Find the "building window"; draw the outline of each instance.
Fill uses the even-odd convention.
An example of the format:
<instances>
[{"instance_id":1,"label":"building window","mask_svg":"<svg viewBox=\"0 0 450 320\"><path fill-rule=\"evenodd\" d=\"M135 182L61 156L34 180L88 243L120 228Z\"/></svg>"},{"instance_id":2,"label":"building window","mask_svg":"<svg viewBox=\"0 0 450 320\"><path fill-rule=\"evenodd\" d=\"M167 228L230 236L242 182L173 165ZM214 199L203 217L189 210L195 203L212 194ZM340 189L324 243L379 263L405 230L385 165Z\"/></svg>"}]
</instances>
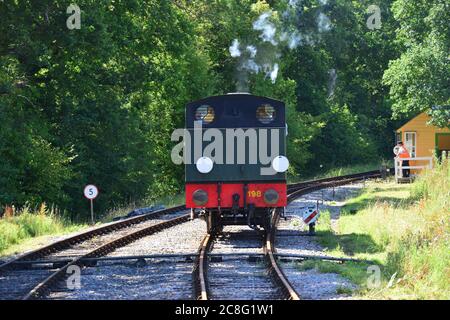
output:
<instances>
[{"instance_id":1,"label":"building window","mask_svg":"<svg viewBox=\"0 0 450 320\"><path fill-rule=\"evenodd\" d=\"M408 150L410 154L411 157L414 158L416 157L416 140L417 142L416 136L416 132L405 132L405 141L403 142L405 146Z\"/></svg>"},{"instance_id":2,"label":"building window","mask_svg":"<svg viewBox=\"0 0 450 320\"><path fill-rule=\"evenodd\" d=\"M446 151L449 158L450 158L450 133L436 133L436 138L435 136L436 142L435 140L436 147L436 151L439 158L442 156L443 151Z\"/></svg>"}]
</instances>

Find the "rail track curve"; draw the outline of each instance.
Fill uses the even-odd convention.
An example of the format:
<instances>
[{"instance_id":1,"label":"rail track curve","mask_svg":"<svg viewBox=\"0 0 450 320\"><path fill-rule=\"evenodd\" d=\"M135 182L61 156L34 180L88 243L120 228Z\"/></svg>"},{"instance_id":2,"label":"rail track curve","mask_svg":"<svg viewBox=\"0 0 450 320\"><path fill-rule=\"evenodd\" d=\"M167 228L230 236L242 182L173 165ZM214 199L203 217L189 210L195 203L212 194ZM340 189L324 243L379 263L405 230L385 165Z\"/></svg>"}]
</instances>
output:
<instances>
[{"instance_id":1,"label":"rail track curve","mask_svg":"<svg viewBox=\"0 0 450 320\"><path fill-rule=\"evenodd\" d=\"M300 296L290 283L279 266L277 258L275 257L276 251L275 244L275 235L277 226L281 213L279 209L274 211L270 230L266 233L264 247L264 255L269 274L273 283L277 285L281 293L282 299L289 300L301 300ZM288 201L289 203L301 196L315 191L327 188L340 186L368 179L372 179L381 177L381 171L372 171L368 172L323 179L292 184L288 186ZM199 250L199 256L194 267L193 277L195 296L200 300L208 300L210 296L208 280L208 254L214 240L214 235L207 234L203 240Z\"/></svg>"},{"instance_id":2,"label":"rail track curve","mask_svg":"<svg viewBox=\"0 0 450 320\"><path fill-rule=\"evenodd\" d=\"M26 264L72 248L94 238L119 233L129 228L131 231L117 237L92 248L86 252L63 263L55 270L47 274L30 288L11 298L16 299L39 299L49 292L53 286L64 278L69 267L75 265L86 265L88 259L101 257L119 248L144 237L191 220L184 205L149 213L104 225L94 229L80 233L20 256L0 265L0 277L19 268L23 268ZM278 265L274 243L277 225L282 212L278 209L274 211L270 230L266 233L263 247L264 257L269 275L272 281L279 289L281 299L294 300L299 300L300 296L288 281L282 270ZM318 190L347 184L367 179L379 178L381 174L378 170L362 173L291 184L288 187L288 201L290 202L303 195ZM208 233L202 241L195 260L193 271L193 281L194 295L197 299L206 300L210 298L208 280L208 256L215 236ZM174 218L147 226L146 223L159 217L172 214L179 215ZM7 294L2 297L8 299ZM140 228L140 224L145 226Z\"/></svg>"}]
</instances>

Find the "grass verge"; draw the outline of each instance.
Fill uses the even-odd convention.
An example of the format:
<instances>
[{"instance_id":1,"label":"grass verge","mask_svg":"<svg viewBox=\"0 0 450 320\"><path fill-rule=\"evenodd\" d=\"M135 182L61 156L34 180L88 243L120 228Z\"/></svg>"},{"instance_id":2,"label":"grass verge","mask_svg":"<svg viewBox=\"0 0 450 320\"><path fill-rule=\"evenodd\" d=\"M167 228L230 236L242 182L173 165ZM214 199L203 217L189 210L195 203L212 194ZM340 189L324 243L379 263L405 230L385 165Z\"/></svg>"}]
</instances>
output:
<instances>
[{"instance_id":1,"label":"grass verge","mask_svg":"<svg viewBox=\"0 0 450 320\"><path fill-rule=\"evenodd\" d=\"M26 251L35 249L45 245L54 237L76 232L88 227L88 225L83 223L75 223L61 216L56 209L46 207L44 203L37 209L33 209L27 206L15 212L14 216L9 216L4 218L0 218L0 257L8 256ZM168 196L152 201L143 201L139 204L130 205L112 209L103 216L97 224L112 222L115 217L124 216L136 208L147 207L158 205L163 205L167 208L184 204L184 194L173 196Z\"/></svg>"},{"instance_id":2,"label":"grass verge","mask_svg":"<svg viewBox=\"0 0 450 320\"><path fill-rule=\"evenodd\" d=\"M327 249L329 254L340 256L351 256L356 258L374 261L373 264L351 262L342 264L318 261L310 261L302 268L315 268L323 272L337 272L348 278L361 287L356 294L358 298L379 299L450 299L450 167L447 161L432 170L426 172L413 185L398 185L392 182L371 183L363 193L349 201L343 208L337 227L333 231L329 215L324 212L317 227L319 241ZM377 270L381 271L379 282L377 276Z\"/></svg>"},{"instance_id":3,"label":"grass verge","mask_svg":"<svg viewBox=\"0 0 450 320\"><path fill-rule=\"evenodd\" d=\"M15 254L37 246L48 236L55 236L77 231L87 226L80 224L75 224L60 216L55 209L48 208L43 203L36 211L27 206L17 212L12 216L5 217L0 220L0 256Z\"/></svg>"}]
</instances>

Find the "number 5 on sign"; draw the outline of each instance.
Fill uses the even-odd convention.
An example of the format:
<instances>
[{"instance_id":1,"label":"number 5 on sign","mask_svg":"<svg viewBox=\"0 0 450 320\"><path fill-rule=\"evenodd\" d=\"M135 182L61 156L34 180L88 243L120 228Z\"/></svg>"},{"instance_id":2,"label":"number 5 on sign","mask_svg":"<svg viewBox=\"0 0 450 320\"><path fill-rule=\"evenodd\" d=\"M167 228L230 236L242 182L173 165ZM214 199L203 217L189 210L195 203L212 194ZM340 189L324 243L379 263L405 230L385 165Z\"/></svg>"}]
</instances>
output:
<instances>
[{"instance_id":1,"label":"number 5 on sign","mask_svg":"<svg viewBox=\"0 0 450 320\"><path fill-rule=\"evenodd\" d=\"M93 201L98 195L99 194L98 189L95 185L87 185L84 189L84 196L88 199L90 200L91 208L91 221L93 225L94 223L94 216L93 205Z\"/></svg>"}]
</instances>

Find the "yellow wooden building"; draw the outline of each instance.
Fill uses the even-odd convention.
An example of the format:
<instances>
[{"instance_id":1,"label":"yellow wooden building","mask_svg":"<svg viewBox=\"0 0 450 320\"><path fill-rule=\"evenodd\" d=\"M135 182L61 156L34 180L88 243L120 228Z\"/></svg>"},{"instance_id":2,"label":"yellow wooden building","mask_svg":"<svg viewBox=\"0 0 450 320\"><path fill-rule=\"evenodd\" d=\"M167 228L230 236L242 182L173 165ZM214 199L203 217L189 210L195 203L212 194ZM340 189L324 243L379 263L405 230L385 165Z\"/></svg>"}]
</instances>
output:
<instances>
[{"instance_id":1,"label":"yellow wooden building","mask_svg":"<svg viewBox=\"0 0 450 320\"><path fill-rule=\"evenodd\" d=\"M440 128L427 124L431 118L424 112L415 117L401 127L397 131L397 141L402 141L410 153L411 158L422 157L433 157L435 150L439 156L444 151L450 152L450 129L446 128Z\"/></svg>"}]
</instances>

